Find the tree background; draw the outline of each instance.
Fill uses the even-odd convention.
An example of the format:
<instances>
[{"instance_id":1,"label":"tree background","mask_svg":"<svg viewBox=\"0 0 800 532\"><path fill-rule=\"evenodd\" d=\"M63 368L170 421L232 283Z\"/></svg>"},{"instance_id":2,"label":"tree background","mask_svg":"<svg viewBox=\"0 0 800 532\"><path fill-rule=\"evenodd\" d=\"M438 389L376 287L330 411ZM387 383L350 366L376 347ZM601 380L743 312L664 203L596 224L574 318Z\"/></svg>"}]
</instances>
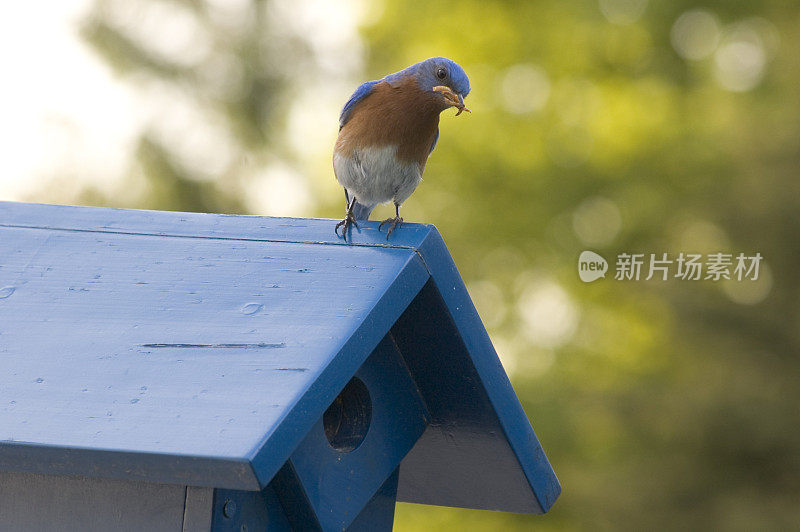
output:
<instances>
[{"instance_id":1,"label":"tree background","mask_svg":"<svg viewBox=\"0 0 800 532\"><path fill-rule=\"evenodd\" d=\"M329 163L340 107L360 81L377 78L432 55L450 56L463 66L471 78L470 115L443 113L440 142L428 165L424 182L402 209L406 220L433 223L441 230L564 489L547 517L399 504L396 530L491 530L790 529L800 523L800 386L800 179L800 6L789 0L722 1L662 0L460 1L186 0L96 0L75 25L83 40L137 96L136 126L122 165L93 183L79 179L83 167L64 162L42 175L49 181L27 196L28 200L190 211L342 217L343 199ZM761 253L764 258L759 281L617 281L611 277L586 285L576 275L577 256L588 248L613 261L619 253ZM388 217L391 208L381 206L372 218Z\"/></svg>"}]
</instances>

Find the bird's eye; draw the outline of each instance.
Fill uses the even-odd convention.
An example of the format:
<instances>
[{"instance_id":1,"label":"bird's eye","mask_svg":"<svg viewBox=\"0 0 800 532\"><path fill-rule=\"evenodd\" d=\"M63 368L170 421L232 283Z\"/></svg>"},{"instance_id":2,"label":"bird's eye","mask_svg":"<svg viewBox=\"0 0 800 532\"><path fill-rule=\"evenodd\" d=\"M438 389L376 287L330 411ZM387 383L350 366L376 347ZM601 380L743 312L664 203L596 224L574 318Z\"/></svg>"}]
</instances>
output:
<instances>
[{"instance_id":1,"label":"bird's eye","mask_svg":"<svg viewBox=\"0 0 800 532\"><path fill-rule=\"evenodd\" d=\"M439 67L436 73L436 74L438 78L442 80L446 78L447 76L447 70L443 67Z\"/></svg>"}]
</instances>

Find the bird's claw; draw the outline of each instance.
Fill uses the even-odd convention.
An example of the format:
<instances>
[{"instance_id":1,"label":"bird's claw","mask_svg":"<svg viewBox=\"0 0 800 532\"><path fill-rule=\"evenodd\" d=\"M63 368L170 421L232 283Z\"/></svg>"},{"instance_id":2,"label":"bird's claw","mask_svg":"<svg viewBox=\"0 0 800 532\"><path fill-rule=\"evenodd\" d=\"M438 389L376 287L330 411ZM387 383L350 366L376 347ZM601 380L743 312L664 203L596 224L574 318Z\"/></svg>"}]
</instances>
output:
<instances>
[{"instance_id":1,"label":"bird's claw","mask_svg":"<svg viewBox=\"0 0 800 532\"><path fill-rule=\"evenodd\" d=\"M381 230L384 224L390 224L387 234L386 239L388 240L389 236L395 229L397 227L403 223L403 218L397 216L395 217L386 219L379 224L379 231Z\"/></svg>"},{"instance_id":2,"label":"bird's claw","mask_svg":"<svg viewBox=\"0 0 800 532\"><path fill-rule=\"evenodd\" d=\"M348 212L345 218L341 221L335 226L335 234L342 237L346 243L347 239L347 233L351 226L355 226L359 230L359 226L355 218L352 213ZM343 227L341 236L339 234L339 227Z\"/></svg>"}]
</instances>

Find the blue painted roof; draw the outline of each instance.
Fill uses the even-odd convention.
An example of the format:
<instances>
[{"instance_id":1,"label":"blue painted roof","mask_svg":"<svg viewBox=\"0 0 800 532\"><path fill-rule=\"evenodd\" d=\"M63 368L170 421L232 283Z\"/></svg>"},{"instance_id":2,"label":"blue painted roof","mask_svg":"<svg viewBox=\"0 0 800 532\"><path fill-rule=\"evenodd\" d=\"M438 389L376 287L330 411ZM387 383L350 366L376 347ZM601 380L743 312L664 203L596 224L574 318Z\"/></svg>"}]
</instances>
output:
<instances>
[{"instance_id":1,"label":"blue painted roof","mask_svg":"<svg viewBox=\"0 0 800 532\"><path fill-rule=\"evenodd\" d=\"M432 423L401 465L399 500L515 511L547 511L561 489L503 370L440 235L432 225L406 224L387 241L374 222L366 222L347 245L333 234L333 221L126 210L0 202L0 469L48 473L65 473L254 490L266 485L361 364L391 329L399 345L420 354L408 361L421 389L430 388ZM434 326L423 345L413 331ZM423 356L434 346L442 356Z\"/></svg>"}]
</instances>

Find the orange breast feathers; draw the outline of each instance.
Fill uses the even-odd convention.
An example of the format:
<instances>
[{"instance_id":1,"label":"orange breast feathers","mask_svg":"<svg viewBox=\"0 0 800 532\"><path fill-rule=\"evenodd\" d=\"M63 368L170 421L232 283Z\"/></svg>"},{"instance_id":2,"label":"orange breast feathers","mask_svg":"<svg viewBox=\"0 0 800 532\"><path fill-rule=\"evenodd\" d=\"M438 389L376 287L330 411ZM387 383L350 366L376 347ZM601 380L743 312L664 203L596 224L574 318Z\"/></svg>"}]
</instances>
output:
<instances>
[{"instance_id":1,"label":"orange breast feathers","mask_svg":"<svg viewBox=\"0 0 800 532\"><path fill-rule=\"evenodd\" d=\"M420 166L420 170L424 169L435 138L439 122L439 114L442 109L440 99L436 93L425 91L420 88L415 77L411 76L391 85L384 80L375 85L372 92L356 105L347 123L341 129L334 149L336 153L349 158L355 148L397 146L396 158L401 162L417 162Z\"/></svg>"}]
</instances>

